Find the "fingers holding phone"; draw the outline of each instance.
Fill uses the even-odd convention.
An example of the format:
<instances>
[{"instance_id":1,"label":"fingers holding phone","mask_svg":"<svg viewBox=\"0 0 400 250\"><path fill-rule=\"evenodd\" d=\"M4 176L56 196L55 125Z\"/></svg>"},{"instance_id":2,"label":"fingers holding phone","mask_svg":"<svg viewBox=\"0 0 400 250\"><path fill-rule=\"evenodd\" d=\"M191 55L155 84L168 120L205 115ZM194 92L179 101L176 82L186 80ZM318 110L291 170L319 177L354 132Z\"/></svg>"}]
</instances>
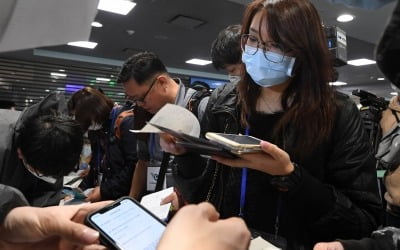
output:
<instances>
[{"instance_id":1,"label":"fingers holding phone","mask_svg":"<svg viewBox=\"0 0 400 250\"><path fill-rule=\"evenodd\" d=\"M277 146L271 143L264 141L260 142L261 151L257 152L240 154L238 158L234 159L231 159L217 156L213 156L213 159L225 165L233 167L245 167L261 171L267 173L271 175L285 175L289 174L293 171L294 167L290 160L290 156L285 151L281 149Z\"/></svg>"}]
</instances>

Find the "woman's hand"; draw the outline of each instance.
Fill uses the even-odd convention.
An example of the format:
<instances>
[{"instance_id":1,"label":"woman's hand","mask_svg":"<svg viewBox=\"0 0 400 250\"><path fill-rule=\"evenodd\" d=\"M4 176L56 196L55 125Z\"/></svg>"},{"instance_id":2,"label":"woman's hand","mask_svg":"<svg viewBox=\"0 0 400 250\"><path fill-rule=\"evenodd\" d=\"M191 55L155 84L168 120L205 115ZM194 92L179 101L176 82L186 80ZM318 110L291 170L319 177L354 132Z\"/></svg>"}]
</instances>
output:
<instances>
[{"instance_id":1,"label":"woman's hand","mask_svg":"<svg viewBox=\"0 0 400 250\"><path fill-rule=\"evenodd\" d=\"M262 152L252 153L247 153L241 154L239 158L231 159L218 156L213 156L212 158L222 164L233 167L245 167L261 171L267 173L271 175L289 175L294 169L293 165L288 154L277 146L271 143L264 141L263 140L260 144Z\"/></svg>"},{"instance_id":2,"label":"woman's hand","mask_svg":"<svg viewBox=\"0 0 400 250\"><path fill-rule=\"evenodd\" d=\"M87 196L88 197L84 200L86 201L93 202L97 202L101 200L101 197L100 186L96 186Z\"/></svg>"},{"instance_id":3,"label":"woman's hand","mask_svg":"<svg viewBox=\"0 0 400 250\"><path fill-rule=\"evenodd\" d=\"M173 210L175 212L180 209L179 199L177 194L175 191L170 194L162 199L160 203L160 205L164 205L170 203L172 204Z\"/></svg>"}]
</instances>

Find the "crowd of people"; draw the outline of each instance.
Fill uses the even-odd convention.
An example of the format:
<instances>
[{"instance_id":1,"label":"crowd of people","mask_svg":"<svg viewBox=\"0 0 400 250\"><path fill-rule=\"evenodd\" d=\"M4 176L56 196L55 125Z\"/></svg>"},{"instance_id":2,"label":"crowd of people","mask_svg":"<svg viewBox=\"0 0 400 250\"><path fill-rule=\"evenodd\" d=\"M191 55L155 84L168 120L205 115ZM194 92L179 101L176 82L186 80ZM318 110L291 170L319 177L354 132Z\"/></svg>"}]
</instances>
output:
<instances>
[{"instance_id":1,"label":"crowd of people","mask_svg":"<svg viewBox=\"0 0 400 250\"><path fill-rule=\"evenodd\" d=\"M349 97L336 91L329 84L335 76L332 60L318 11L309 0L253 0L244 11L242 24L230 25L219 33L211 46L211 57L214 67L227 73L229 82L211 92L209 86L199 82L190 87L170 75L161 59L154 52L142 51L128 58L122 66L117 82L122 85L126 95L126 103L118 105L100 91L88 86L76 92L67 101L61 93L52 93L38 103L27 108L22 112L0 108L1 129L0 156L0 249L106 249L100 242L99 233L82 223L89 213L107 205L113 200L128 195L139 201L146 192L146 175L148 167L160 167L159 179L164 178L166 167L171 169L175 192L161 202L173 204L172 218L158 244L157 249L248 249L252 235L258 235L282 249L312 249L319 250L338 249L397 249L400 229L384 225L398 226L395 218L382 222L383 208L377 181L375 152L370 142L357 106ZM217 156L205 157L176 143L176 138L168 134L151 134L131 133L132 128L138 130L167 103L179 105L195 114L201 125L201 136L208 132L250 135L261 139L261 151L232 158ZM399 70L392 66L399 54L400 4L398 3L377 49L377 63L394 85L400 86ZM87 194L86 203L80 205L58 206L63 197L63 176L77 172L83 189L93 189ZM396 218L399 205L399 173L397 165L385 175L387 211ZM381 122L383 136L398 123L399 99L395 97L384 114Z\"/></svg>"}]
</instances>

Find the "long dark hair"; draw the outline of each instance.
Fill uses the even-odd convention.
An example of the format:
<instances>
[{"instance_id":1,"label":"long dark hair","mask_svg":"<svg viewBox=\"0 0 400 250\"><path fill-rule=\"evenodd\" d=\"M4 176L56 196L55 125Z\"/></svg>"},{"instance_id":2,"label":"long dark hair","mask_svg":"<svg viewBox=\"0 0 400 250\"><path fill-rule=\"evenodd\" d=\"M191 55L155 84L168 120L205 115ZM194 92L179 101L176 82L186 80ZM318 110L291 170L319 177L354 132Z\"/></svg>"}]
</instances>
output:
<instances>
[{"instance_id":1,"label":"long dark hair","mask_svg":"<svg viewBox=\"0 0 400 250\"><path fill-rule=\"evenodd\" d=\"M86 87L78 91L73 94L68 102L68 111L70 115L75 115L75 119L80 123L85 132L89 127L93 123L103 124L108 118L113 107L113 101L99 91L90 87Z\"/></svg>"},{"instance_id":2,"label":"long dark hair","mask_svg":"<svg viewBox=\"0 0 400 250\"><path fill-rule=\"evenodd\" d=\"M247 8L244 15L242 26L242 34L248 34L252 20L257 13L261 12L262 16L260 25L266 25L269 35L273 41L281 44L285 51L289 51L296 60L292 80L283 93L281 100L284 114L273 131L274 142L278 144L278 140L284 133L285 129L289 127L293 129L296 137L293 150L298 157L306 156L321 143L327 139L332 129L336 108L333 89L329 85L333 70L331 57L319 15L314 6L307 0L285 0L268 2L264 0L254 0ZM242 80L238 87L239 99L242 109L241 120L247 125L246 117L256 110L257 100L261 93L261 87L254 83L250 76L245 71Z\"/></svg>"}]
</instances>

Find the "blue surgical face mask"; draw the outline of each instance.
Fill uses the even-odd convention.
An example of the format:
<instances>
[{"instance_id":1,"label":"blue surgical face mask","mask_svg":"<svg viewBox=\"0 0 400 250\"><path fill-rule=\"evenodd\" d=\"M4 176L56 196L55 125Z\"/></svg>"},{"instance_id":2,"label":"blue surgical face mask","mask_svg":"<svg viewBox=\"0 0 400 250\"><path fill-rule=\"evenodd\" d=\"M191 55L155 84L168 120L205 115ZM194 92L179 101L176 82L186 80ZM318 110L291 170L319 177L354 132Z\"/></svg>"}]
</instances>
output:
<instances>
[{"instance_id":1,"label":"blue surgical face mask","mask_svg":"<svg viewBox=\"0 0 400 250\"><path fill-rule=\"evenodd\" d=\"M290 77L292 76L292 72L295 60L295 57L284 56L282 60L281 59L282 55L271 51L266 52L268 57L271 61L266 59L264 52L259 48L256 53L253 55L242 53L242 60L246 67L246 72L250 75L254 82L263 87L269 87L280 84L284 82ZM277 63L272 61L281 61ZM249 52L250 50L253 48L249 48Z\"/></svg>"}]
</instances>

